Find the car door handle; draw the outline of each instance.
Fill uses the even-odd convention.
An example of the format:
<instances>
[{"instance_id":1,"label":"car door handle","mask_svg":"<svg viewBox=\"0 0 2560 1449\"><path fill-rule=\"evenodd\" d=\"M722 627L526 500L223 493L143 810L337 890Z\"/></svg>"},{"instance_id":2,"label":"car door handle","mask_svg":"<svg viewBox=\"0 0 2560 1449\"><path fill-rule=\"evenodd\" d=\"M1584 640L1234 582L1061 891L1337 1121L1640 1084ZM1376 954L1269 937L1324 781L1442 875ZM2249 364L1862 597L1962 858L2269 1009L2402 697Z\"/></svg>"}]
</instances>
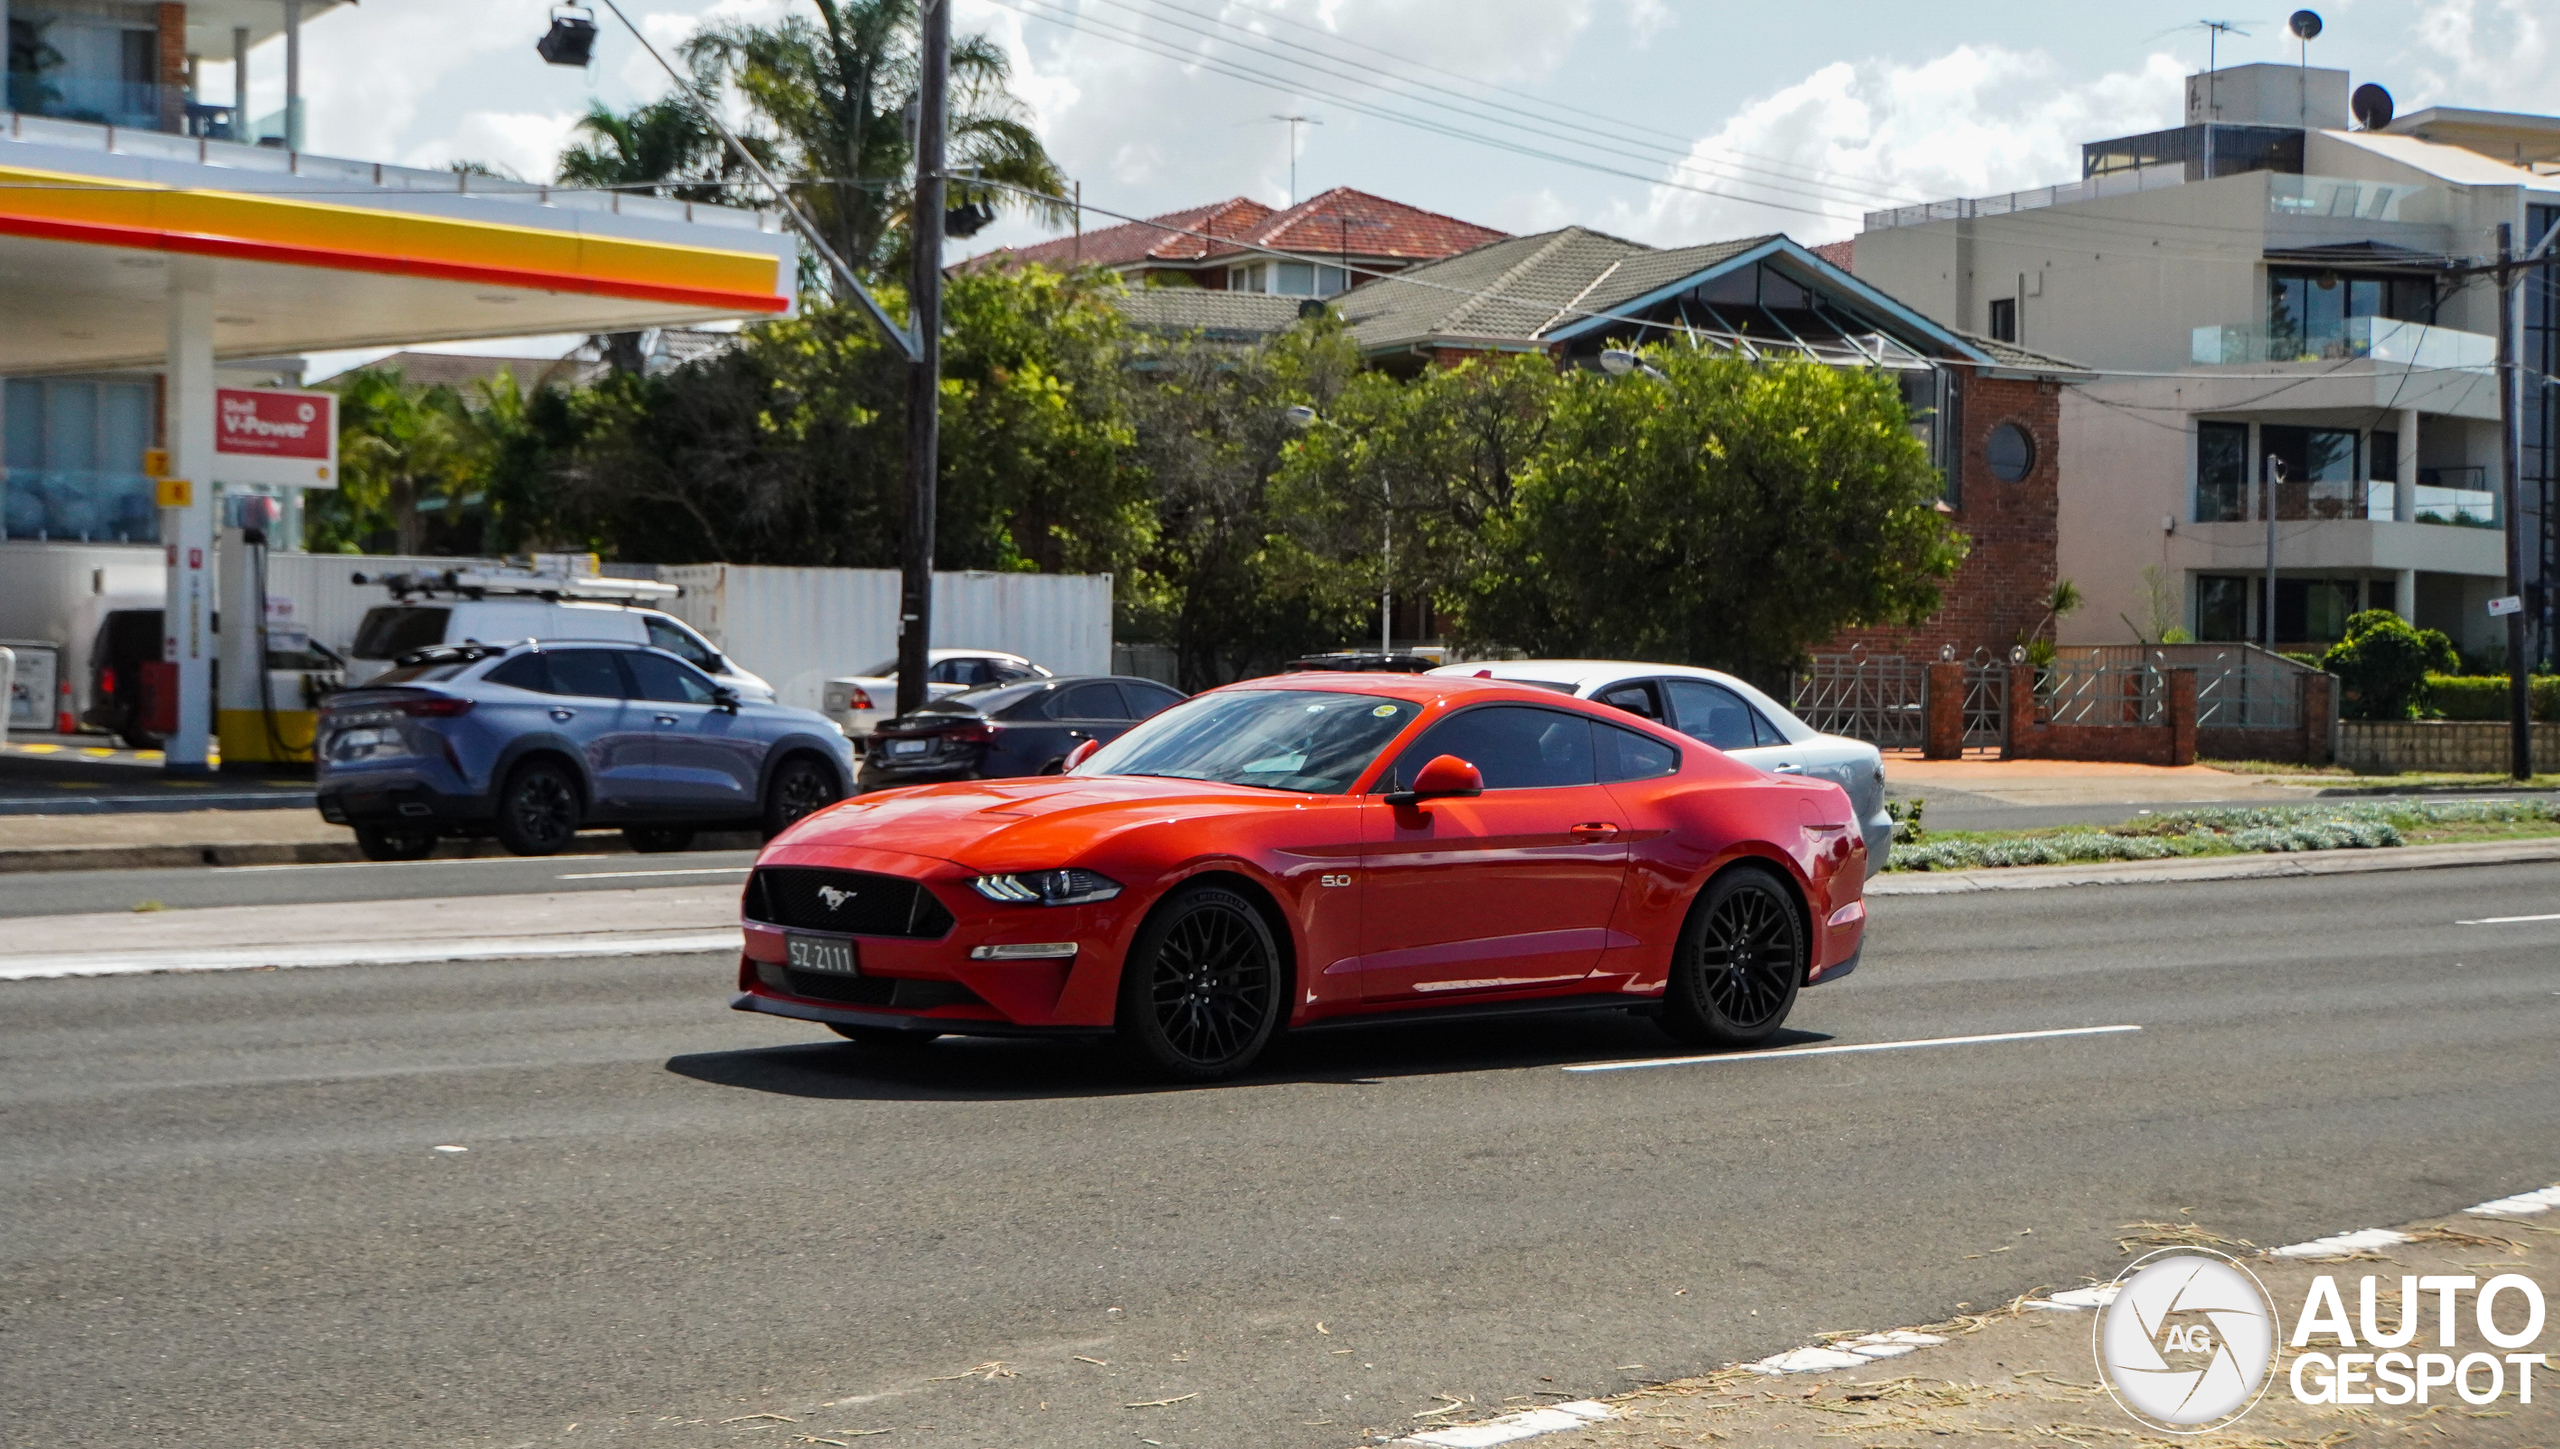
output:
<instances>
[{"instance_id":1,"label":"car door handle","mask_svg":"<svg viewBox=\"0 0 2560 1449\"><path fill-rule=\"evenodd\" d=\"M571 709L555 707L549 710L550 717L556 721L565 722L573 718L576 712Z\"/></svg>"},{"instance_id":2,"label":"car door handle","mask_svg":"<svg viewBox=\"0 0 2560 1449\"><path fill-rule=\"evenodd\" d=\"M1801 764L1785 763L1773 767L1772 773L1779 774L1804 774L1804 768Z\"/></svg>"},{"instance_id":3,"label":"car door handle","mask_svg":"<svg viewBox=\"0 0 2560 1449\"><path fill-rule=\"evenodd\" d=\"M1573 825L1569 832L1578 842L1601 842L1614 838L1620 830L1615 823L1601 822L1592 822Z\"/></svg>"},{"instance_id":4,"label":"car door handle","mask_svg":"<svg viewBox=\"0 0 2560 1449\"><path fill-rule=\"evenodd\" d=\"M658 714L654 716L656 722L663 725L673 725L679 722L678 717L670 714Z\"/></svg>"}]
</instances>

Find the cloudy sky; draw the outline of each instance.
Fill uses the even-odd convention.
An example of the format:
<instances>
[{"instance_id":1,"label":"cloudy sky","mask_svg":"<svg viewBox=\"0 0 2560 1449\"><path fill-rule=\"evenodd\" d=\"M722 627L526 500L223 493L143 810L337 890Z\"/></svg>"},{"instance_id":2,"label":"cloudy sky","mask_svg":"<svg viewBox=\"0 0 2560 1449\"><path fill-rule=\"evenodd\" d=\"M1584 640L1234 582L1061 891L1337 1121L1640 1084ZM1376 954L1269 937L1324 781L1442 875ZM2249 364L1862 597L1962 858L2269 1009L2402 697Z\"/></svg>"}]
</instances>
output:
<instances>
[{"instance_id":1,"label":"cloudy sky","mask_svg":"<svg viewBox=\"0 0 2560 1449\"><path fill-rule=\"evenodd\" d=\"M2054 5L2048 0L1833 0L1749 6L1672 0L957 0L957 26L1003 44L1041 134L1094 208L1138 216L1242 193L1282 205L1291 188L1287 113L1320 121L1298 128L1297 194L1346 184L1514 232L1576 222L1663 245L1777 230L1813 243L1854 234L1862 210L1916 200L2004 191L2077 178L2079 142L2175 124L2184 74L2202 68L2207 50L2190 0ZM469 158L545 179L575 119L593 99L619 107L663 93L664 77L608 14L596 64L586 72L545 67L532 50L550 12L543 0L368 0L311 23L304 42L312 150L430 167ZM2560 0L2330 0L2310 60L2389 87L2405 112L2431 103L2560 113ZM810 0L622 0L662 46L710 19L766 20ZM2297 58L2278 5L2220 44L2223 64ZM252 57L252 104L263 114L280 99L280 47ZM1037 239L1039 230L1006 221L971 245ZM228 66L208 66L206 91L226 95Z\"/></svg>"}]
</instances>

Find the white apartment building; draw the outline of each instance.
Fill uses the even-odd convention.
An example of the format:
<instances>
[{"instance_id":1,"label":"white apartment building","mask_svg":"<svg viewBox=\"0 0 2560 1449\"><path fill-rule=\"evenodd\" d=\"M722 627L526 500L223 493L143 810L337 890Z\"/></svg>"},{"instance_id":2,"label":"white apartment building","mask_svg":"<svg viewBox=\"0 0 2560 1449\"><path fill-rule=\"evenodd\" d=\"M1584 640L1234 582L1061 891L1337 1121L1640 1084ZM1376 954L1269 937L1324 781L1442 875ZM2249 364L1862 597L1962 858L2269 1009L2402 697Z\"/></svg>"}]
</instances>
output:
<instances>
[{"instance_id":1,"label":"white apartment building","mask_svg":"<svg viewBox=\"0 0 2560 1449\"><path fill-rule=\"evenodd\" d=\"M2505 588L2493 283L2456 268L2494 257L2499 222L2526 248L2560 220L2560 118L2435 108L2366 129L2352 121L2345 71L2253 64L2189 78L2186 126L2085 145L2082 179L2035 191L1871 212L1853 247L1856 273L1945 323L2075 360L2102 375L2063 397L2058 566L2089 602L2061 626L2065 643L2130 643L2176 624L2202 639L2260 639L2272 493L2278 647L2315 647L2339 637L2350 612L2389 607L2481 654L2502 652L2504 633L2485 608ZM2554 577L2559 407L2547 375L2560 372L2560 310L2546 278L2521 288L2519 344L2527 372L2523 490L2529 581ZM2540 658L2552 654L2548 590L2530 589Z\"/></svg>"}]
</instances>

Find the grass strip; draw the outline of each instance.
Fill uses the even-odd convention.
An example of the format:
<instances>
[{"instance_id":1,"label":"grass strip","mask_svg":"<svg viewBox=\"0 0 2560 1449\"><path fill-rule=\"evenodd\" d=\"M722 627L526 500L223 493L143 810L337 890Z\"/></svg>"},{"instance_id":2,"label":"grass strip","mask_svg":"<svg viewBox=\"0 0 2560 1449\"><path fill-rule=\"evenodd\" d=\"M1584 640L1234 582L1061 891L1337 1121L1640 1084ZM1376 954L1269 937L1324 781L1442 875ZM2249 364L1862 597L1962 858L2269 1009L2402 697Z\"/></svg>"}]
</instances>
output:
<instances>
[{"instance_id":1,"label":"grass strip","mask_svg":"<svg viewBox=\"0 0 2560 1449\"><path fill-rule=\"evenodd\" d=\"M1917 842L1895 844L1888 865L1892 871L1940 871L2236 854L2382 848L2470 839L2521 838L2560 834L2560 801L2541 799L2394 800L2275 806L2204 808L2145 815L2111 827L2081 826L2016 831L1930 832Z\"/></svg>"}]
</instances>

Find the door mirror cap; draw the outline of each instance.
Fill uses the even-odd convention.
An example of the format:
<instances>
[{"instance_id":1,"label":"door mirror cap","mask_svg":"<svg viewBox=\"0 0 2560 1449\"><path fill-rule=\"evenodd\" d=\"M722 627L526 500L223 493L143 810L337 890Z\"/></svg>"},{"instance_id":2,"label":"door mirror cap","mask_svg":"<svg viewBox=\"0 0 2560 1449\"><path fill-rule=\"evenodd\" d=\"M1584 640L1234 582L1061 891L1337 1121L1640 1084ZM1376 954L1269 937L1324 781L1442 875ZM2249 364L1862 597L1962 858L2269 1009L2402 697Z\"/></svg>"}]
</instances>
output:
<instances>
[{"instance_id":1,"label":"door mirror cap","mask_svg":"<svg viewBox=\"0 0 2560 1449\"><path fill-rule=\"evenodd\" d=\"M1389 804L1397 806L1415 805L1432 798L1469 797L1481 795L1484 789L1480 771L1470 763L1451 755L1440 755L1427 762L1417 773L1410 789L1388 793L1385 798Z\"/></svg>"},{"instance_id":2,"label":"door mirror cap","mask_svg":"<svg viewBox=\"0 0 2560 1449\"><path fill-rule=\"evenodd\" d=\"M1071 773L1093 756L1101 747L1100 741L1088 738L1079 743L1065 758L1062 768L1063 772Z\"/></svg>"},{"instance_id":3,"label":"door mirror cap","mask_svg":"<svg viewBox=\"0 0 2560 1449\"><path fill-rule=\"evenodd\" d=\"M740 703L740 697L736 691L725 686L715 686L713 692L714 707L728 713L737 714Z\"/></svg>"}]
</instances>

